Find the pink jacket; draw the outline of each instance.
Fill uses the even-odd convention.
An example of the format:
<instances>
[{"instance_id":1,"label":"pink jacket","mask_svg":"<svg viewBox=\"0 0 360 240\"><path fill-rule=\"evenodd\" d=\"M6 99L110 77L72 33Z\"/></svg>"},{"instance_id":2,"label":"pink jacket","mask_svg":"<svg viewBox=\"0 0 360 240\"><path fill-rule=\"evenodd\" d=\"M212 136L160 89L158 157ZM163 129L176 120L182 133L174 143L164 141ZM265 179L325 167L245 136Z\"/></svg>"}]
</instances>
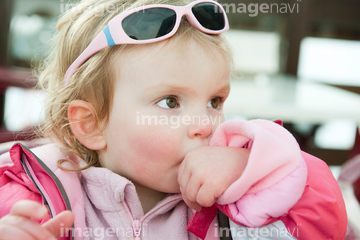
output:
<instances>
[{"instance_id":1,"label":"pink jacket","mask_svg":"<svg viewBox=\"0 0 360 240\"><path fill-rule=\"evenodd\" d=\"M171 195L159 203L148 213L144 215L133 184L128 180L106 169L93 167L79 173L60 170L56 164L58 160L68 158L80 166L85 163L72 155L62 152L58 145L51 144L36 148L31 151L19 144L14 145L8 154L2 155L0 161L0 217L7 214L14 203L22 199L30 199L47 204L51 214L44 221L66 209L71 209L75 215L73 234L76 239L95 238L95 230L99 232L107 230L108 236L104 239L125 239L133 237L148 239L198 239L195 235L203 239L219 239L217 220L215 216L218 208L237 224L249 227L260 227L280 220L296 239L343 239L347 224L345 207L339 187L325 163L311 155L301 152L294 138L280 125L264 120L253 120L251 121L228 121L219 126L212 137L210 145L248 148L251 150L247 166L241 177L228 188L213 207L204 209L195 215L183 202L180 195ZM70 163L65 163L64 167L71 168ZM60 239L71 239L66 236ZM196 235L186 231L186 224L188 230ZM64 229L64 235L68 232Z\"/></svg>"}]
</instances>

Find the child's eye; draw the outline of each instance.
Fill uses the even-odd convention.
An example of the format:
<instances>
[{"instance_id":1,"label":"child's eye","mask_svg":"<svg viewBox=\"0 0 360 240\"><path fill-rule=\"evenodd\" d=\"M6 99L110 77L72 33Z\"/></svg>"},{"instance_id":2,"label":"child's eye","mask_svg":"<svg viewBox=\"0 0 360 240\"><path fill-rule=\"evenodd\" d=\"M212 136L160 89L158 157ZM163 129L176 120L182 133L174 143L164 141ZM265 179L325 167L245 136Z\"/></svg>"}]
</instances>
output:
<instances>
[{"instance_id":1,"label":"child's eye","mask_svg":"<svg viewBox=\"0 0 360 240\"><path fill-rule=\"evenodd\" d=\"M212 99L208 102L207 106L215 109L219 109L221 106L221 99L218 97Z\"/></svg>"},{"instance_id":2,"label":"child's eye","mask_svg":"<svg viewBox=\"0 0 360 240\"><path fill-rule=\"evenodd\" d=\"M178 99L176 97L172 96L165 98L161 100L158 103L157 101L157 105L161 107L162 108L168 109L172 109L177 107L179 106Z\"/></svg>"}]
</instances>

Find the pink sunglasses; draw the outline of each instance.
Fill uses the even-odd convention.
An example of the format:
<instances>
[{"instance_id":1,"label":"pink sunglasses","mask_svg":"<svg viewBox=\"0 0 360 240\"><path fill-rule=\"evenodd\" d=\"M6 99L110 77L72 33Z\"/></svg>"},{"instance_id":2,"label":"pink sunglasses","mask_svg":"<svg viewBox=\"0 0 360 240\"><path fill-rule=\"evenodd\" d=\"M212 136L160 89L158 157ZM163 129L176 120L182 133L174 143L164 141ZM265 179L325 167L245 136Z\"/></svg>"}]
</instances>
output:
<instances>
[{"instance_id":1,"label":"pink sunglasses","mask_svg":"<svg viewBox=\"0 0 360 240\"><path fill-rule=\"evenodd\" d=\"M82 64L93 55L103 49L114 45L127 44L143 44L157 42L169 38L175 34L179 27L182 17L185 15L190 24L200 31L209 34L219 34L228 30L229 26L228 20L225 12L222 6L217 2L210 0L198 0L184 6L177 6L161 4L148 5L129 10L121 13L113 18L103 30L95 38L76 60L71 64L66 73L64 79L65 86L71 77Z\"/></svg>"}]
</instances>

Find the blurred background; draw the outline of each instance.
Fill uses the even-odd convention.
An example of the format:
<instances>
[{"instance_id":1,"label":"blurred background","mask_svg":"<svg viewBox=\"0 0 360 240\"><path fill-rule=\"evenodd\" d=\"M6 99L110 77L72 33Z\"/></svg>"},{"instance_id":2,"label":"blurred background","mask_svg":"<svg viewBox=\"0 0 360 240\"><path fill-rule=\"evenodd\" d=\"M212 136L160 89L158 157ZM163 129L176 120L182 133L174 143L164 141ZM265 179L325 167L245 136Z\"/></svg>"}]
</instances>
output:
<instances>
[{"instance_id":1,"label":"blurred background","mask_svg":"<svg viewBox=\"0 0 360 240\"><path fill-rule=\"evenodd\" d=\"M254 0L220 0L228 15L231 30L225 33L233 51L235 60L231 94L224 108L227 119L247 119L262 118L272 120L281 119L285 126L297 139L302 149L324 160L332 169L336 178L340 173L340 166L360 153L359 125L360 121L360 0ZM68 0L0 0L0 143L15 140L24 140L33 137L33 128L43 120L42 108L44 93L34 88L37 79L31 74L31 68L37 66L46 55L45 46L55 32L55 26L59 15L69 7Z\"/></svg>"}]
</instances>

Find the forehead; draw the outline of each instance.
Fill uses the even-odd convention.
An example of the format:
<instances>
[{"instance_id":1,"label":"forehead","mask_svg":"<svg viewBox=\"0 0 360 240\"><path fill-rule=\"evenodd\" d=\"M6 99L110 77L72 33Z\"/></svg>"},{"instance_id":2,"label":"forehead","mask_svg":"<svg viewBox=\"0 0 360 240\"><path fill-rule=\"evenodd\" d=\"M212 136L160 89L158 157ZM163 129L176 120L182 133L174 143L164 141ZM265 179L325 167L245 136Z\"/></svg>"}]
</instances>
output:
<instances>
[{"instance_id":1,"label":"forehead","mask_svg":"<svg viewBox=\"0 0 360 240\"><path fill-rule=\"evenodd\" d=\"M113 66L116 82L131 81L133 85L139 85L143 88L144 87L163 84L170 85L200 87L205 83L216 85L223 84L228 84L230 73L230 65L223 53L218 49L213 49L205 47L196 41L188 41L188 44L182 45L175 41L163 41L158 43L152 44L132 46L128 48L120 54L116 55L113 62Z\"/></svg>"}]
</instances>

